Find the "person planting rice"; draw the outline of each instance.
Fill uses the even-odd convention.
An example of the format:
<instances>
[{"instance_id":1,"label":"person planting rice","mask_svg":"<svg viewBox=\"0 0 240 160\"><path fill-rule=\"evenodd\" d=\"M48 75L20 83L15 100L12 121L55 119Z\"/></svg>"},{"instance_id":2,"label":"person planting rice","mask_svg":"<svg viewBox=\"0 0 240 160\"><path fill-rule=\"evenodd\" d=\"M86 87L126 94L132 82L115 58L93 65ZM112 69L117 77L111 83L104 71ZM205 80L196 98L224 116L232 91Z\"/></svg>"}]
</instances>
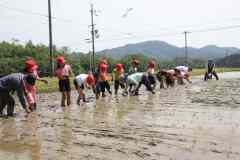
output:
<instances>
[{"instance_id":1,"label":"person planting rice","mask_svg":"<svg viewBox=\"0 0 240 160\"><path fill-rule=\"evenodd\" d=\"M152 92L154 95L155 93L152 88L148 79L148 77L146 73L142 73L139 72L132 74L126 77L125 81L126 85L124 93L124 95L125 97L128 93L129 91L130 95L139 95L139 90L142 84L144 84L148 91Z\"/></svg>"},{"instance_id":2,"label":"person planting rice","mask_svg":"<svg viewBox=\"0 0 240 160\"><path fill-rule=\"evenodd\" d=\"M175 80L177 80L177 74L175 70L162 70L158 72L157 75L157 79L159 80L160 84L160 88L165 88L164 85L164 81L165 83L167 88L172 87L174 87L175 83Z\"/></svg>"},{"instance_id":3,"label":"person planting rice","mask_svg":"<svg viewBox=\"0 0 240 160\"><path fill-rule=\"evenodd\" d=\"M113 77L114 83L115 95L116 95L118 94L119 86L123 89L125 87L123 83L120 83L120 78L123 77L124 77L124 68L122 64L116 64L115 69L113 71Z\"/></svg>"},{"instance_id":4,"label":"person planting rice","mask_svg":"<svg viewBox=\"0 0 240 160\"><path fill-rule=\"evenodd\" d=\"M14 116L14 112L15 102L14 98L12 97L10 93L16 91L20 102L23 108L26 112L26 113L30 113L29 105L27 99L27 92L26 87L33 86L35 85L36 77L32 75L28 74L29 75L25 75L21 73L14 73L0 78L0 115L3 116L3 111L6 105L7 107L7 116L12 117Z\"/></svg>"},{"instance_id":5,"label":"person planting rice","mask_svg":"<svg viewBox=\"0 0 240 160\"><path fill-rule=\"evenodd\" d=\"M80 105L80 101L82 100L83 102L87 102L86 99L86 97L84 91L85 88L92 88L92 89L95 94L95 79L93 75L91 74L81 74L77 76L76 76L74 80L74 85L79 95L77 100L77 104Z\"/></svg>"},{"instance_id":6,"label":"person planting rice","mask_svg":"<svg viewBox=\"0 0 240 160\"><path fill-rule=\"evenodd\" d=\"M190 79L191 74L192 70L192 68L185 66L176 66L178 67L174 67L176 68L174 69L177 74L178 79L178 83L182 85L185 84L184 81L184 79L188 81L186 82L192 83L192 81Z\"/></svg>"},{"instance_id":7,"label":"person planting rice","mask_svg":"<svg viewBox=\"0 0 240 160\"><path fill-rule=\"evenodd\" d=\"M108 63L106 59L105 58L101 60L99 66L98 70L98 74L97 77L98 75L97 94L97 99L100 95L100 93L102 93L102 97L106 97L105 90L106 90L110 93L108 94L112 94L111 88L109 83L108 80Z\"/></svg>"},{"instance_id":8,"label":"person planting rice","mask_svg":"<svg viewBox=\"0 0 240 160\"><path fill-rule=\"evenodd\" d=\"M62 56L60 56L56 58L57 64L57 69L55 70L55 74L58 78L59 80L59 91L62 93L61 106L64 107L66 106L66 102L68 106L71 104L71 88L70 81L69 79L72 74L73 76L73 73L70 65L66 64L65 62L65 58Z\"/></svg>"},{"instance_id":9,"label":"person planting rice","mask_svg":"<svg viewBox=\"0 0 240 160\"><path fill-rule=\"evenodd\" d=\"M148 62L147 72L148 74L148 78L151 85L154 90L156 86L155 69L156 65L156 61L152 59Z\"/></svg>"},{"instance_id":10,"label":"person planting rice","mask_svg":"<svg viewBox=\"0 0 240 160\"><path fill-rule=\"evenodd\" d=\"M25 68L24 70L25 74L31 74L35 76L36 78L36 80L43 82L46 84L48 83L48 81L39 77L37 69L38 69L38 65L37 64L34 60L35 59L30 58L26 60L25 64ZM29 106L31 111L36 110L37 104L36 100L37 94L37 89L35 85L34 86L28 85L30 86L26 87L27 95L27 99L30 106Z\"/></svg>"},{"instance_id":11,"label":"person planting rice","mask_svg":"<svg viewBox=\"0 0 240 160\"><path fill-rule=\"evenodd\" d=\"M128 74L132 74L138 72L139 70L140 61L135 58L133 58L131 65L131 67L129 69Z\"/></svg>"},{"instance_id":12,"label":"person planting rice","mask_svg":"<svg viewBox=\"0 0 240 160\"><path fill-rule=\"evenodd\" d=\"M216 79L217 80L219 80L219 78L215 70L215 62L214 64L213 60L208 60L208 62L206 66L206 70L207 70L205 73L204 80L207 81L207 80L212 78L212 74Z\"/></svg>"}]
</instances>

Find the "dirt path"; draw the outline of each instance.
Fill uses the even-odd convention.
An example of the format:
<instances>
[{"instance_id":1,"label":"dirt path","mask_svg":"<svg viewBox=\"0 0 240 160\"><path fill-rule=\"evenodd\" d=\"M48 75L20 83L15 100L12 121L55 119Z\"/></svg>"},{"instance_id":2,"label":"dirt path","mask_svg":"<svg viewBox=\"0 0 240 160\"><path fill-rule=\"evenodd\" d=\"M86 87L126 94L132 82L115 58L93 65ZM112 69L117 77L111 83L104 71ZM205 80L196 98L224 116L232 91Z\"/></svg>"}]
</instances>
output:
<instances>
[{"instance_id":1,"label":"dirt path","mask_svg":"<svg viewBox=\"0 0 240 160\"><path fill-rule=\"evenodd\" d=\"M240 80L233 77L240 77L240 74L231 73L226 75L232 79L223 79L219 81L210 81L206 83L196 79L192 85L180 86L167 90L162 90L155 95L146 93L138 97L107 97L96 102L92 97L90 103L80 106L72 105L71 108L63 109L59 106L59 93L40 95L39 100L39 111L26 118L21 111L15 119L0 119L0 159L5 160L96 160L163 160L224 160L229 159L234 160L238 160L240 156ZM74 92L74 103L76 96Z\"/></svg>"}]
</instances>

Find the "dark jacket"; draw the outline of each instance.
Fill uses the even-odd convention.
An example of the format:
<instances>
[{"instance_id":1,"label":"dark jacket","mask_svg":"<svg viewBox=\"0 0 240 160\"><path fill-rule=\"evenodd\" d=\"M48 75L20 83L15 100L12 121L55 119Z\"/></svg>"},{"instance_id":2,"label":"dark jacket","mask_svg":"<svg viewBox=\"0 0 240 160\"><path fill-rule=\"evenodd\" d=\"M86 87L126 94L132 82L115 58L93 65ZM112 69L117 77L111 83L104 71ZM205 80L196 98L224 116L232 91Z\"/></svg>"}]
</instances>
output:
<instances>
[{"instance_id":1,"label":"dark jacket","mask_svg":"<svg viewBox=\"0 0 240 160\"><path fill-rule=\"evenodd\" d=\"M0 93L3 94L10 94L8 93L17 91L17 95L22 106L25 109L27 105L26 94L24 84L25 75L21 73L16 73L12 74L5 76L1 78L0 79Z\"/></svg>"}]
</instances>

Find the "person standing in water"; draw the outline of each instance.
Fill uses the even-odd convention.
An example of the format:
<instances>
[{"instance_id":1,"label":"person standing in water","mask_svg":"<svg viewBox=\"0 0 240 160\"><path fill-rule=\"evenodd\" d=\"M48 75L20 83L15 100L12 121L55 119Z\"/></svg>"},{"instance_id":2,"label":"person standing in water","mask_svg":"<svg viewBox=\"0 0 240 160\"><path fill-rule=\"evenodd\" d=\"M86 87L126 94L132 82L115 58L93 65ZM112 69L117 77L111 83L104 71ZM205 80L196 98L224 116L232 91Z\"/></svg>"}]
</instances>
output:
<instances>
[{"instance_id":1,"label":"person standing in water","mask_svg":"<svg viewBox=\"0 0 240 160\"><path fill-rule=\"evenodd\" d=\"M37 64L34 60L35 59L29 58L28 58L25 63L25 68L24 70L25 74L31 74L35 76L36 78L36 80L43 82L46 84L48 83L48 81L39 77L37 69L38 69L38 65ZM27 99L30 106L31 111L36 110L37 104L37 89L35 85L34 86L30 86L26 87L27 95Z\"/></svg>"},{"instance_id":2,"label":"person standing in water","mask_svg":"<svg viewBox=\"0 0 240 160\"><path fill-rule=\"evenodd\" d=\"M98 76L99 76L98 81L98 86L100 86L96 88L98 88L97 91L97 98L99 97L100 93L102 93L102 97L106 97L105 90L107 90L111 96L112 93L110 85L108 81L108 63L106 59L105 58L101 60L99 65L98 72L99 73Z\"/></svg>"},{"instance_id":3,"label":"person standing in water","mask_svg":"<svg viewBox=\"0 0 240 160\"><path fill-rule=\"evenodd\" d=\"M131 65L128 72L129 75L140 71L139 70L140 61L135 58L133 58L132 61Z\"/></svg>"},{"instance_id":4,"label":"person standing in water","mask_svg":"<svg viewBox=\"0 0 240 160\"><path fill-rule=\"evenodd\" d=\"M150 83L152 87L152 89L155 89L156 87L156 80L155 75L156 61L153 59L151 59L148 63L147 69L148 77Z\"/></svg>"},{"instance_id":5,"label":"person standing in water","mask_svg":"<svg viewBox=\"0 0 240 160\"><path fill-rule=\"evenodd\" d=\"M124 84L120 83L120 78L123 78L124 76L124 69L123 64L119 64L121 63L117 64L116 64L114 69L113 72L114 87L115 91L115 95L119 94L118 93L119 88L120 86L123 90L124 86L125 88Z\"/></svg>"},{"instance_id":6,"label":"person standing in water","mask_svg":"<svg viewBox=\"0 0 240 160\"><path fill-rule=\"evenodd\" d=\"M71 103L71 91L70 76L74 75L73 74L72 70L70 65L65 63L65 58L62 56L60 56L56 58L57 63L57 67L55 71L55 75L58 77L59 81L59 90L62 94L61 105L63 107L65 107L67 103L68 107Z\"/></svg>"}]
</instances>

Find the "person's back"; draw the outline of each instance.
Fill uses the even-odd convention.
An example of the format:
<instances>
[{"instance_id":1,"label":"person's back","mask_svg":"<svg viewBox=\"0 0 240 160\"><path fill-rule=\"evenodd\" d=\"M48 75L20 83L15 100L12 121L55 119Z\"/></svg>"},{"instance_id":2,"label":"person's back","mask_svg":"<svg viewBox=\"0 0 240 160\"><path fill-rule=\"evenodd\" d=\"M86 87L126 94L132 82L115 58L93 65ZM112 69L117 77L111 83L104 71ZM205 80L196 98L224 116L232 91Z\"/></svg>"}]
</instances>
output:
<instances>
[{"instance_id":1,"label":"person's back","mask_svg":"<svg viewBox=\"0 0 240 160\"><path fill-rule=\"evenodd\" d=\"M13 116L15 103L14 99L11 95L10 93L14 91L16 91L17 95L22 106L28 114L29 112L28 104L26 95L27 97L26 87L35 85L36 77L33 75L25 75L21 73L15 73L6 76L2 78L0 78L0 102L1 102L2 99L4 103L0 103L0 110L0 114L2 114L4 109L6 105L8 106L7 111L7 115L9 116Z\"/></svg>"},{"instance_id":2,"label":"person's back","mask_svg":"<svg viewBox=\"0 0 240 160\"><path fill-rule=\"evenodd\" d=\"M88 74L79 74L78 77L77 75L75 79L76 81L79 86L84 85L85 85L86 81L85 83L86 78L87 80Z\"/></svg>"},{"instance_id":3,"label":"person's back","mask_svg":"<svg viewBox=\"0 0 240 160\"><path fill-rule=\"evenodd\" d=\"M144 73L140 72L136 72L138 73L134 73L128 76L128 79L130 79L139 83L141 80Z\"/></svg>"},{"instance_id":4,"label":"person's back","mask_svg":"<svg viewBox=\"0 0 240 160\"><path fill-rule=\"evenodd\" d=\"M178 70L181 72L188 72L189 71L189 67L185 66L178 66L174 68Z\"/></svg>"},{"instance_id":5,"label":"person's back","mask_svg":"<svg viewBox=\"0 0 240 160\"><path fill-rule=\"evenodd\" d=\"M14 73L9 75L8 75L1 78L0 79L0 92L3 91L7 92L14 91L20 89L22 89L23 84L24 74L20 73Z\"/></svg>"}]
</instances>

